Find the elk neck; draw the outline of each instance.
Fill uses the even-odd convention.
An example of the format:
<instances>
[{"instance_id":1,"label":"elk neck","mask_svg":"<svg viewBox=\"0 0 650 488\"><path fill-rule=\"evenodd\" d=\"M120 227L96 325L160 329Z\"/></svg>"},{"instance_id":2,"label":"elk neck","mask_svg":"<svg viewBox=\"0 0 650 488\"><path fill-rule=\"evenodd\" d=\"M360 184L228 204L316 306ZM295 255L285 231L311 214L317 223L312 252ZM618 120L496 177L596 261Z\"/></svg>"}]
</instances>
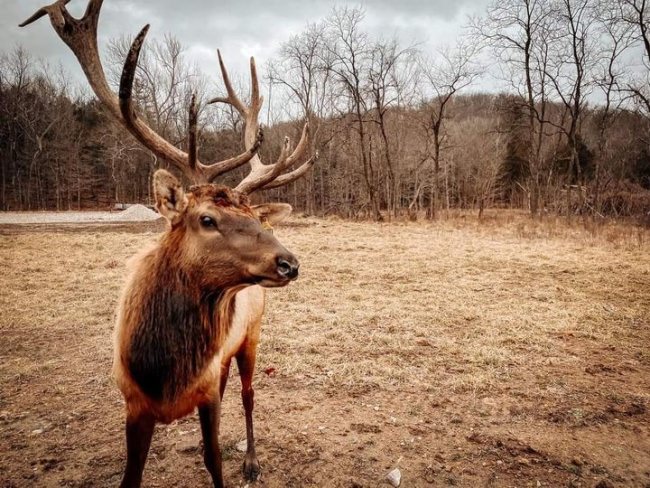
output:
<instances>
[{"instance_id":1,"label":"elk neck","mask_svg":"<svg viewBox=\"0 0 650 488\"><path fill-rule=\"evenodd\" d=\"M131 375L145 394L158 401L171 401L193 382L207 366L221 347L227 335L235 308L235 295L242 287L220 287L202 288L200 279L192 268L184 265L181 250L182 229L173 229L162 238L158 247L145 258L139 282L140 312L138 317L134 317L128 364Z\"/></svg>"}]
</instances>

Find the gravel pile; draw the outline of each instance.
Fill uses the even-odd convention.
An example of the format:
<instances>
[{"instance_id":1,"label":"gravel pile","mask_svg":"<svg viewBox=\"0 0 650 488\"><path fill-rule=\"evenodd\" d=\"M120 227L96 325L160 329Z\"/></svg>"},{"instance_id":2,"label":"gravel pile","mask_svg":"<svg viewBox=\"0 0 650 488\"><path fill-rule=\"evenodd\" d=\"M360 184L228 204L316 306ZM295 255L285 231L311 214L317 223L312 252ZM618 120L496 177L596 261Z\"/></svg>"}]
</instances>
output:
<instances>
[{"instance_id":1,"label":"gravel pile","mask_svg":"<svg viewBox=\"0 0 650 488\"><path fill-rule=\"evenodd\" d=\"M123 211L117 212L103 212L93 211L83 212L75 211L53 212L0 212L0 224L35 224L78 223L124 222L133 222L152 221L162 218L160 214L140 204L135 204Z\"/></svg>"},{"instance_id":2,"label":"gravel pile","mask_svg":"<svg viewBox=\"0 0 650 488\"><path fill-rule=\"evenodd\" d=\"M140 204L135 204L123 211L111 214L111 221L149 221L156 220L162 217L160 214Z\"/></svg>"}]
</instances>

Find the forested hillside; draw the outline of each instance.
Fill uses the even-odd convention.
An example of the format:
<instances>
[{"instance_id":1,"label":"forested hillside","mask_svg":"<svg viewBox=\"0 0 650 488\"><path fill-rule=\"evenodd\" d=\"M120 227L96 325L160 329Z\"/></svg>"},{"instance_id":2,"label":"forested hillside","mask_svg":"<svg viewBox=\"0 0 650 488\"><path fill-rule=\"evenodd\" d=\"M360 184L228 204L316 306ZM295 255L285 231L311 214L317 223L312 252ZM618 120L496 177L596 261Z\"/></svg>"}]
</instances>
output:
<instances>
[{"instance_id":1,"label":"forested hillside","mask_svg":"<svg viewBox=\"0 0 650 488\"><path fill-rule=\"evenodd\" d=\"M287 201L308 214L381 219L397 216L436 216L441 209L511 207L540 212L642 217L650 212L650 46L647 27L648 5L640 0L597 2L507 0L494 4L482 18L468 19L467 36L433 56L393 39L373 39L364 31L362 9L339 8L286 41L271 62L261 68L266 98L262 121L268 120L261 152L263 160L274 161L287 135L297 142L305 118L311 123L310 144L320 157L310 175L284 188L267 191L266 198ZM69 75L15 46L0 61L0 144L1 180L0 209L11 210L106 208L118 202L151 202L149 179L155 169L167 164L156 159L105 113L97 101L71 83ZM241 152L242 121L229 107L205 103L224 92L189 63L181 43L171 35L147 42L134 92L140 114L160 134L181 149L187 145L188 106L193 92L201 99L199 149L202 160L222 159ZM115 39L102 50L105 68L115 86L131 39ZM480 92L477 82L498 64L503 88L498 94ZM245 97L248 92L248 73L240 73L237 90ZM224 183L236 182L248 170L244 167L225 178Z\"/></svg>"}]
</instances>

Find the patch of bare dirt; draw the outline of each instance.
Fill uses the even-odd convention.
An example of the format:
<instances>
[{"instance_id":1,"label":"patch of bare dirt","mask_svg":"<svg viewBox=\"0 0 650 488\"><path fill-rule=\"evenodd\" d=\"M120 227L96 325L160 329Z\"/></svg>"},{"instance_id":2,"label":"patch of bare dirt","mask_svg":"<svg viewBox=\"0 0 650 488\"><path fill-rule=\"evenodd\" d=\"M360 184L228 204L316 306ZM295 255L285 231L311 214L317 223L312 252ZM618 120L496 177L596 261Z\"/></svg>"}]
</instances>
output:
<instances>
[{"instance_id":1,"label":"patch of bare dirt","mask_svg":"<svg viewBox=\"0 0 650 488\"><path fill-rule=\"evenodd\" d=\"M276 229L277 236L301 257L301 280L293 286L270 292L256 376L256 430L263 473L255 487L384 487L386 473L398 466L402 472L402 486L523 487L645 487L650 485L650 262L647 243L632 230L628 238L604 239L587 232L551 229L523 222L484 226L453 221L434 224L358 224L313 220L307 225ZM76 227L71 231L46 228L4 231L0 238L0 307L0 439L0 487L72 487L117 486L124 463L123 402L110 377L111 345L115 301L125 275L124 262L156 234ZM209 476L203 467L198 420L195 416L157 427L145 473L144 486L209 487ZM235 446L246 434L235 371L225 395L221 436L227 485L245 486L240 472L243 455Z\"/></svg>"}]
</instances>

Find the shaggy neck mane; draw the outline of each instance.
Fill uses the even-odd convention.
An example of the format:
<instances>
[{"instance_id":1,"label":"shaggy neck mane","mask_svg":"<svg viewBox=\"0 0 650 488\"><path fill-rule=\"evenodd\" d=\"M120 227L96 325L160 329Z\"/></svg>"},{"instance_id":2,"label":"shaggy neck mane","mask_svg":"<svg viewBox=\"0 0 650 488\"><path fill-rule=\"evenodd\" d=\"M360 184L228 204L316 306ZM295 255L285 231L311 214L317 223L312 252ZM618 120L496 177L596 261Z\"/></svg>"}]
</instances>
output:
<instances>
[{"instance_id":1,"label":"shaggy neck mane","mask_svg":"<svg viewBox=\"0 0 650 488\"><path fill-rule=\"evenodd\" d=\"M173 229L164 236L159 246L147 259L140 284L143 290L139 310L139 315L136 319L129 354L129 371L144 393L154 399L171 401L186 388L208 365L223 343L229 330L235 304L235 295L242 287L202 289L190 270L184 268L179 251L183 233L182 229Z\"/></svg>"}]
</instances>

